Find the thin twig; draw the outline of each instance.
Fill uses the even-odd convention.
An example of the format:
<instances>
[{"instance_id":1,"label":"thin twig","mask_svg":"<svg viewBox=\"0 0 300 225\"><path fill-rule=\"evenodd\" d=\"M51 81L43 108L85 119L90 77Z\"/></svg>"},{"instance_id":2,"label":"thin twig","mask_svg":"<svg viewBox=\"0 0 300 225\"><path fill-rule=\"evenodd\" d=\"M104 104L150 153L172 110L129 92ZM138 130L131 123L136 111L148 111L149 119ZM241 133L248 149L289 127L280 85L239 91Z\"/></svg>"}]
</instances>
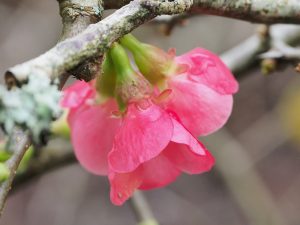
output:
<instances>
[{"instance_id":1,"label":"thin twig","mask_svg":"<svg viewBox=\"0 0 300 225\"><path fill-rule=\"evenodd\" d=\"M10 174L7 180L1 184L0 189L0 217L1 217L5 204L8 194L11 188L12 183L15 177L17 169L24 155L30 144L30 140L28 134L27 134L22 131L16 129L14 134L10 139L9 148L13 150L14 154L12 156L6 163L7 166L10 171Z\"/></svg>"}]
</instances>

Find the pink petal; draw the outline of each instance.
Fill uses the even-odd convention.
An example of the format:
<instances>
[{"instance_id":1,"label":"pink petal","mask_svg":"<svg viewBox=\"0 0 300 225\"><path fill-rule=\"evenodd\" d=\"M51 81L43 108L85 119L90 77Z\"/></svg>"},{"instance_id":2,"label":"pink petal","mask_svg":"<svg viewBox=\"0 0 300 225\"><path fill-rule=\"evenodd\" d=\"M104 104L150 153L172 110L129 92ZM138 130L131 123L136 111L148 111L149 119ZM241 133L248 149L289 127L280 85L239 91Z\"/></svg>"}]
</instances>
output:
<instances>
[{"instance_id":1,"label":"pink petal","mask_svg":"<svg viewBox=\"0 0 300 225\"><path fill-rule=\"evenodd\" d=\"M231 95L224 95L220 94L207 86L200 83L193 82L187 79L185 75L178 75L180 76L173 77L173 79L169 81L169 86L172 90L171 94L168 101L166 103L167 108L172 111L176 112L180 119L180 121L194 136L205 135L209 134L219 129L225 124L229 117L232 111L233 99Z\"/></svg>"},{"instance_id":2,"label":"pink petal","mask_svg":"<svg viewBox=\"0 0 300 225\"><path fill-rule=\"evenodd\" d=\"M185 64L189 65L189 70L185 73L188 74L190 79L201 83L206 85L210 87L221 94L232 94L237 92L239 87L238 83L234 77L231 72L218 56L207 50L201 48L197 48L183 55L176 57L176 61L180 64Z\"/></svg>"},{"instance_id":3,"label":"pink petal","mask_svg":"<svg viewBox=\"0 0 300 225\"><path fill-rule=\"evenodd\" d=\"M171 142L166 149L163 154L170 159L171 162L179 169L183 172L190 174L198 174L209 171L213 167L214 163L214 159L212 155L206 149L205 154L206 155L200 155L193 152L188 146Z\"/></svg>"},{"instance_id":4,"label":"pink petal","mask_svg":"<svg viewBox=\"0 0 300 225\"><path fill-rule=\"evenodd\" d=\"M110 186L111 188L110 193L110 197L113 204L118 205L122 205L127 199L131 197L134 192L140 185L142 181L142 170L135 170L135 171L128 173L117 173L111 172L109 175Z\"/></svg>"},{"instance_id":5,"label":"pink petal","mask_svg":"<svg viewBox=\"0 0 300 225\"><path fill-rule=\"evenodd\" d=\"M82 166L89 171L95 174L102 175L107 175L108 161L107 163L108 152L112 149L112 145L115 133L118 128L120 123L120 119L114 118L111 117L111 112L117 109L116 105L113 101L109 101L103 105L97 105L86 107L75 114L70 120L71 132L71 136L72 142L76 156Z\"/></svg>"},{"instance_id":6,"label":"pink petal","mask_svg":"<svg viewBox=\"0 0 300 225\"><path fill-rule=\"evenodd\" d=\"M116 205L122 205L126 200L132 196L133 192L137 189L147 190L155 188L163 187L172 182L179 176L181 172L171 163L167 157L163 155L160 155L146 162L141 165L135 170L131 172L127 173L116 173L112 172L109 174L109 178L111 186L111 191L110 195L111 197L111 201Z\"/></svg>"},{"instance_id":7,"label":"pink petal","mask_svg":"<svg viewBox=\"0 0 300 225\"><path fill-rule=\"evenodd\" d=\"M204 155L206 154L206 150L204 146L190 133L184 128L182 124L179 123L176 119L172 118L173 126L174 126L173 135L171 140L176 143L183 144L187 145L193 152L199 155Z\"/></svg>"},{"instance_id":8,"label":"pink petal","mask_svg":"<svg viewBox=\"0 0 300 225\"><path fill-rule=\"evenodd\" d=\"M109 162L113 171L121 173L130 172L137 168L140 164L149 160L157 156L166 147L170 140L173 132L173 127L170 116L166 112L156 105L152 104L149 100L147 108L145 103L140 107L136 104L133 103L129 104L128 109L121 126L115 137L112 151L109 155Z\"/></svg>"},{"instance_id":9,"label":"pink petal","mask_svg":"<svg viewBox=\"0 0 300 225\"><path fill-rule=\"evenodd\" d=\"M176 178L181 174L180 170L175 167L170 161L167 157L162 154L160 154L160 155L146 162L141 165L143 173L143 181L139 189L146 190L156 188L163 187L176 180Z\"/></svg>"},{"instance_id":10,"label":"pink petal","mask_svg":"<svg viewBox=\"0 0 300 225\"><path fill-rule=\"evenodd\" d=\"M76 81L74 84L63 90L63 97L60 103L61 105L62 106L68 108L75 108L83 104L85 100L91 96L91 95L95 94L95 90L93 90L90 84L83 81Z\"/></svg>"},{"instance_id":11,"label":"pink petal","mask_svg":"<svg viewBox=\"0 0 300 225\"><path fill-rule=\"evenodd\" d=\"M201 142L200 142L191 134L177 121L173 118L174 128L174 133L172 138L172 142L171 142L163 153L177 168L184 172L191 174L197 174L205 172L210 170L214 164L214 158Z\"/></svg>"}]
</instances>

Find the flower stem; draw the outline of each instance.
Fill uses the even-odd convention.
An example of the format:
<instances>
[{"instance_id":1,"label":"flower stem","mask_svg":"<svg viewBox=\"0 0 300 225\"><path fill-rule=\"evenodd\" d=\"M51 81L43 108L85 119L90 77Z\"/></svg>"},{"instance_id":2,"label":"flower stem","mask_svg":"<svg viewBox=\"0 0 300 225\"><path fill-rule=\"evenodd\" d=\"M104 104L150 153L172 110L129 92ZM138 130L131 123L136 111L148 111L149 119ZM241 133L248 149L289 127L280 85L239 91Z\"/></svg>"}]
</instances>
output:
<instances>
[{"instance_id":1,"label":"flower stem","mask_svg":"<svg viewBox=\"0 0 300 225\"><path fill-rule=\"evenodd\" d=\"M135 214L139 222L137 225L159 225L159 224L156 220L148 203L142 192L138 191L136 191L130 200L130 203Z\"/></svg>"}]
</instances>

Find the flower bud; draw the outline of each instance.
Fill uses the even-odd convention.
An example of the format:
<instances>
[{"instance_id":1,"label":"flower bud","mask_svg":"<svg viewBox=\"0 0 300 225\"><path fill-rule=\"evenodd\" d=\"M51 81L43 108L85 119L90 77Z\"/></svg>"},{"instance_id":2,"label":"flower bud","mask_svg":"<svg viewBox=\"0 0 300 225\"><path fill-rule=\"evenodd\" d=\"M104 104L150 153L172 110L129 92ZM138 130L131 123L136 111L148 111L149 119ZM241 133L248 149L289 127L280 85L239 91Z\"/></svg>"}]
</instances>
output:
<instances>
[{"instance_id":1,"label":"flower bud","mask_svg":"<svg viewBox=\"0 0 300 225\"><path fill-rule=\"evenodd\" d=\"M134 101L138 101L148 96L150 96L151 92L151 87L148 81L142 76L133 69L131 65L127 54L124 48L120 44L115 43L112 47L109 53L112 59L117 76L116 80L116 84L115 95L118 101L121 110L124 110L128 103Z\"/></svg>"},{"instance_id":2,"label":"flower bud","mask_svg":"<svg viewBox=\"0 0 300 225\"><path fill-rule=\"evenodd\" d=\"M114 97L115 88L116 84L116 74L112 60L109 54L106 54L102 64L102 72L100 76L96 78L96 89L99 95L98 96L100 99L100 101L104 101L111 97Z\"/></svg>"},{"instance_id":3,"label":"flower bud","mask_svg":"<svg viewBox=\"0 0 300 225\"><path fill-rule=\"evenodd\" d=\"M168 53L157 47L139 42L133 35L129 34L125 36L120 40L122 45L129 49L132 53L136 63L140 71L147 79L151 84L156 85L160 87L165 87L164 82L167 77L174 74L177 74L180 69L181 71L181 66L176 63L174 59L176 53L172 50L168 52Z\"/></svg>"}]
</instances>

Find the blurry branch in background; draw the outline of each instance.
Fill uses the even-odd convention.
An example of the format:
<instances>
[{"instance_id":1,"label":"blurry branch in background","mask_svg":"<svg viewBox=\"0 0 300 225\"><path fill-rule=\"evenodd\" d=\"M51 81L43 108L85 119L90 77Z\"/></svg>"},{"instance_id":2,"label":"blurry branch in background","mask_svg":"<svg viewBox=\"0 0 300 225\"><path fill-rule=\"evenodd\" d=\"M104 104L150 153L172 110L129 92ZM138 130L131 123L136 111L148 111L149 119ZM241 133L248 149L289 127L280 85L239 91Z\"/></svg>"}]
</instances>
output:
<instances>
[{"instance_id":1,"label":"blurry branch in background","mask_svg":"<svg viewBox=\"0 0 300 225\"><path fill-rule=\"evenodd\" d=\"M206 138L204 142L213 152L213 154L216 158L216 167L222 176L226 184L232 195L243 211L243 212L250 222L250 224L257 225L264 225L268 224L277 225L285 225L286 223L280 211L277 207L268 189L259 175L253 168L253 164L251 158L243 147L225 128L218 132ZM218 151L218 149L222 149L222 151Z\"/></svg>"},{"instance_id":2,"label":"blurry branch in background","mask_svg":"<svg viewBox=\"0 0 300 225\"><path fill-rule=\"evenodd\" d=\"M187 23L188 19L193 18L191 17L199 16L199 14L193 13L183 13L185 14L171 15L164 15L156 17L151 23L160 25L162 28L163 33L168 36L171 35L171 34L173 30L176 26L183 26Z\"/></svg>"},{"instance_id":3,"label":"blurry branch in background","mask_svg":"<svg viewBox=\"0 0 300 225\"><path fill-rule=\"evenodd\" d=\"M295 62L300 61L300 49L298 46L294 47L293 44L299 44L296 37L296 39L290 36L283 37L282 34L278 33L274 35L274 36L271 40L270 45L270 49L259 56L260 59L262 59L262 62L263 70L265 66L267 71L267 73L272 72L276 69L277 65L281 62ZM300 72L300 65L298 62L298 66L295 67L296 71ZM286 28L287 29L295 29L291 26Z\"/></svg>"},{"instance_id":4,"label":"blurry branch in background","mask_svg":"<svg viewBox=\"0 0 300 225\"><path fill-rule=\"evenodd\" d=\"M135 191L134 195L131 197L130 202L131 205L136 215L138 221L140 221L141 222L137 224L139 225L159 225L157 221L155 219L149 205L148 206L147 200L146 200L144 195L139 191Z\"/></svg>"},{"instance_id":5,"label":"blurry branch in background","mask_svg":"<svg viewBox=\"0 0 300 225\"><path fill-rule=\"evenodd\" d=\"M234 74L238 74L244 71L251 66L260 59L259 55L264 52L268 50L273 43L278 42L285 43L288 45L292 45L299 42L300 38L300 27L295 25L274 25L269 28L269 37L266 37L261 30L263 29L259 29L259 32L246 40L240 44L227 51L221 55L222 59L234 73Z\"/></svg>"}]
</instances>

